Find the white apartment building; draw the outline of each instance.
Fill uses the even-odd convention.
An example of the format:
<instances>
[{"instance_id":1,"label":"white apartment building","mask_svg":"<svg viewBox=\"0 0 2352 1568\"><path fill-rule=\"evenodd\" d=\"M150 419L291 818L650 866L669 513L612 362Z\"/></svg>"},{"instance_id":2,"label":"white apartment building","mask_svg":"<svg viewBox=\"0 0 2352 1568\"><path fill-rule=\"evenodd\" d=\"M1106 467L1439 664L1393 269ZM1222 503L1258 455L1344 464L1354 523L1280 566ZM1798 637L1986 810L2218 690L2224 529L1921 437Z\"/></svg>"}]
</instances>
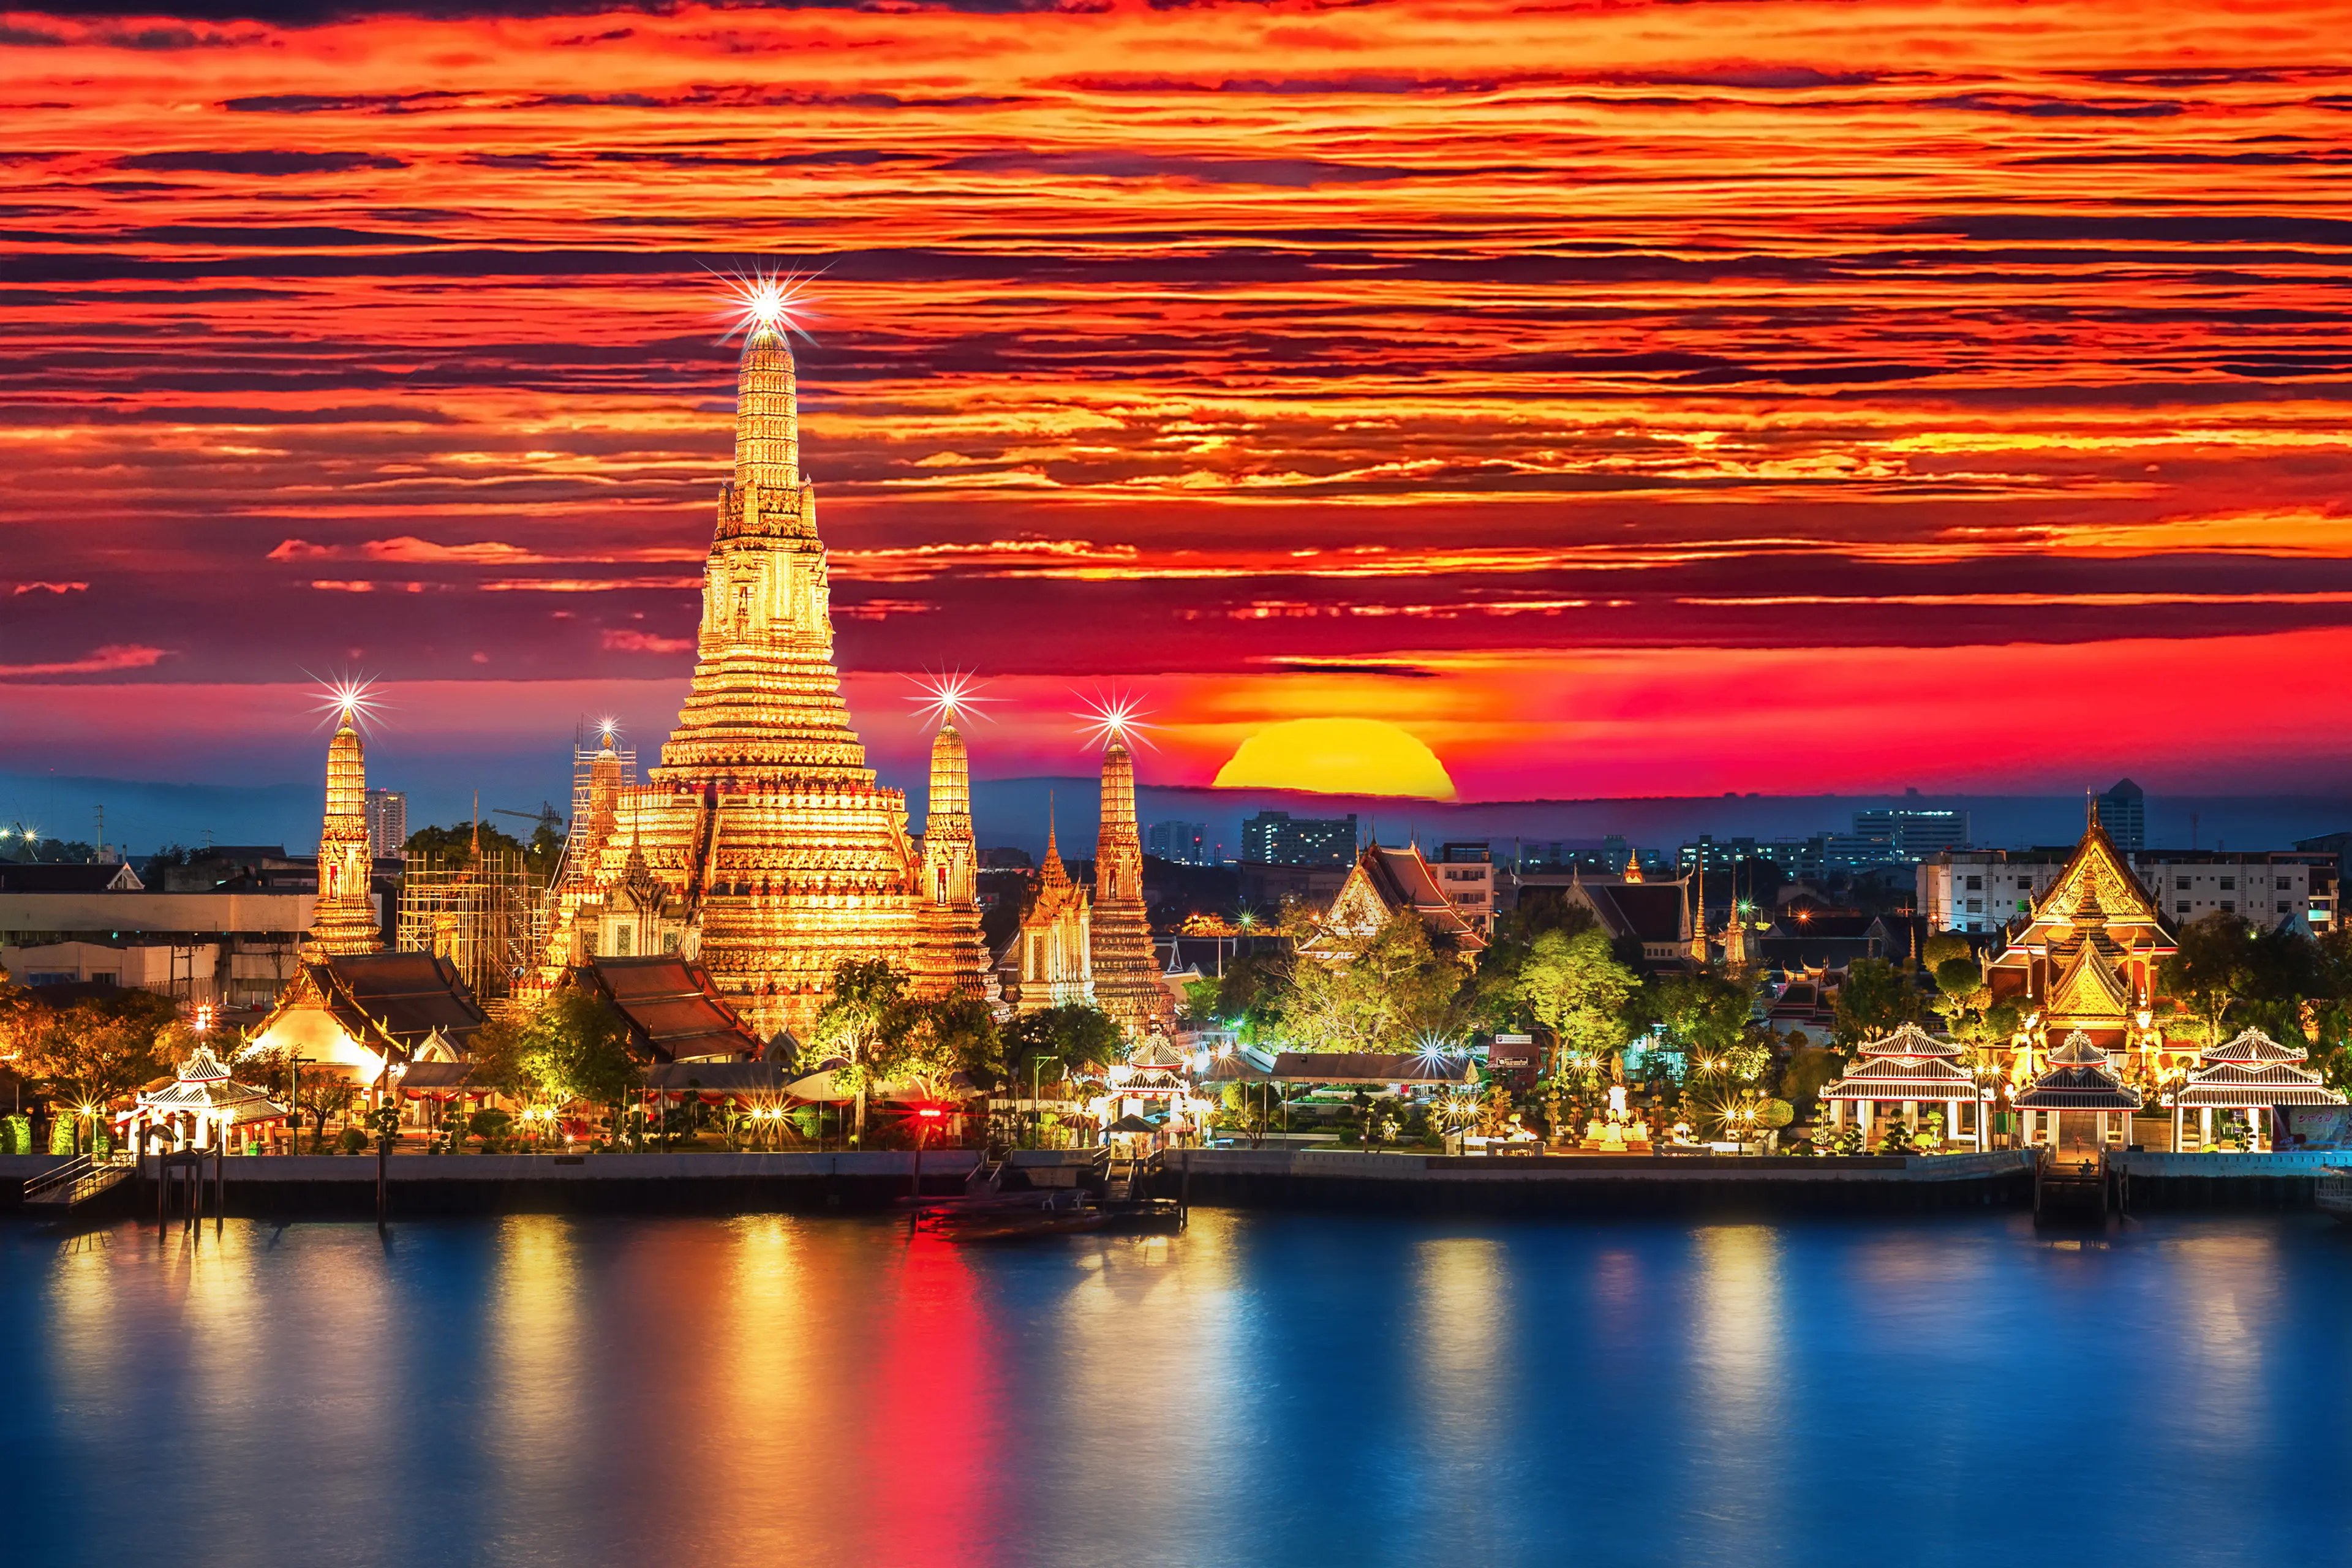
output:
<instances>
[{"instance_id":1,"label":"white apartment building","mask_svg":"<svg viewBox=\"0 0 2352 1568\"><path fill-rule=\"evenodd\" d=\"M1429 862L1431 870L1459 915L1484 934L1492 934L1496 910L1495 868L1486 843L1444 844Z\"/></svg>"},{"instance_id":2,"label":"white apartment building","mask_svg":"<svg viewBox=\"0 0 2352 1568\"><path fill-rule=\"evenodd\" d=\"M2336 859L2326 853L2148 850L2125 857L2169 922L2176 927L2213 912L2235 913L2263 928L2297 917L2315 931L2326 930L2335 920ZM2071 847L2015 850L1945 851L1929 857L1915 868L1918 907L1933 929L1990 933L2030 912L2071 857Z\"/></svg>"}]
</instances>

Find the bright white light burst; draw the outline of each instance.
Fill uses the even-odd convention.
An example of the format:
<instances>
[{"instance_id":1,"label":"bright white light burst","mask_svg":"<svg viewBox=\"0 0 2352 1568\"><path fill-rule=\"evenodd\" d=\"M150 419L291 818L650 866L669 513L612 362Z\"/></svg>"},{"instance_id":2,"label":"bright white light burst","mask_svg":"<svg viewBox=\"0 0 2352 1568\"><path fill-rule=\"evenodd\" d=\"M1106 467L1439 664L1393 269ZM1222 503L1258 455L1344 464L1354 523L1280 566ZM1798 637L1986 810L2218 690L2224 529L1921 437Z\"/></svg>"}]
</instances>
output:
<instances>
[{"instance_id":1,"label":"bright white light burst","mask_svg":"<svg viewBox=\"0 0 2352 1568\"><path fill-rule=\"evenodd\" d=\"M348 724L365 731L378 720L383 704L373 681L363 677L347 675L331 678L310 677L320 683L315 709L340 725Z\"/></svg>"},{"instance_id":2,"label":"bright white light burst","mask_svg":"<svg viewBox=\"0 0 2352 1568\"><path fill-rule=\"evenodd\" d=\"M924 694L912 704L926 722L945 726L964 717L988 718L978 710L980 704L999 700L976 695L984 683L973 673L944 669L935 674L929 671L909 678Z\"/></svg>"},{"instance_id":3,"label":"bright white light burst","mask_svg":"<svg viewBox=\"0 0 2352 1568\"><path fill-rule=\"evenodd\" d=\"M1160 727L1143 722L1142 715L1148 711L1135 696L1114 691L1107 696L1099 693L1086 701L1085 710L1075 716L1086 725L1084 731L1090 744L1106 747L1114 742L1131 743L1150 747L1151 743L1143 732Z\"/></svg>"},{"instance_id":4,"label":"bright white light burst","mask_svg":"<svg viewBox=\"0 0 2352 1568\"><path fill-rule=\"evenodd\" d=\"M813 342L802 322L815 316L807 290L814 275L788 273L756 264L749 269L711 273L719 280L727 300L721 316L730 324L719 340L723 342L736 336L771 330L788 335L797 331L803 338Z\"/></svg>"}]
</instances>

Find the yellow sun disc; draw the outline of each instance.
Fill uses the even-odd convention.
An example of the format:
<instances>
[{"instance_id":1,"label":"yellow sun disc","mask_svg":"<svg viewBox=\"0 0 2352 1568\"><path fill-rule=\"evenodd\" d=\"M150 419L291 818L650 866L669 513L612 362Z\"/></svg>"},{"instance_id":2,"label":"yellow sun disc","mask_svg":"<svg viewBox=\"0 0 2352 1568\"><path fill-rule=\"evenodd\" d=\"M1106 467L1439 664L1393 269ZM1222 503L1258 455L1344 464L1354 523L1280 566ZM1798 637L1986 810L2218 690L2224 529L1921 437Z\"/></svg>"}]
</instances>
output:
<instances>
[{"instance_id":1,"label":"yellow sun disc","mask_svg":"<svg viewBox=\"0 0 2352 1568\"><path fill-rule=\"evenodd\" d=\"M1357 718L1327 718L1291 721L1271 725L1245 740L1215 775L1214 786L1274 788L1330 794L1453 799L1457 790L1443 764L1428 746L1399 726L1382 721Z\"/></svg>"}]
</instances>

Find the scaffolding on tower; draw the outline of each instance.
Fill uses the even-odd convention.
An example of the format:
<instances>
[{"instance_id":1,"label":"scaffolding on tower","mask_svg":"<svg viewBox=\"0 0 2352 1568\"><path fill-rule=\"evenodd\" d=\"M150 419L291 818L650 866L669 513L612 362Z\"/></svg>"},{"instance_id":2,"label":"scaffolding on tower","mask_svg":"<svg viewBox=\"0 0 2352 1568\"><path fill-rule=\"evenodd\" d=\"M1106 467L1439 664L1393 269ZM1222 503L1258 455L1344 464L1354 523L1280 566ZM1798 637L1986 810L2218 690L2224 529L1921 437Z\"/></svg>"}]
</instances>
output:
<instances>
[{"instance_id":1,"label":"scaffolding on tower","mask_svg":"<svg viewBox=\"0 0 2352 1568\"><path fill-rule=\"evenodd\" d=\"M394 942L400 951L426 952L449 959L481 1005L494 1010L509 1002L535 955L544 891L519 852L480 848L464 859L421 853L413 856L402 881Z\"/></svg>"}]
</instances>

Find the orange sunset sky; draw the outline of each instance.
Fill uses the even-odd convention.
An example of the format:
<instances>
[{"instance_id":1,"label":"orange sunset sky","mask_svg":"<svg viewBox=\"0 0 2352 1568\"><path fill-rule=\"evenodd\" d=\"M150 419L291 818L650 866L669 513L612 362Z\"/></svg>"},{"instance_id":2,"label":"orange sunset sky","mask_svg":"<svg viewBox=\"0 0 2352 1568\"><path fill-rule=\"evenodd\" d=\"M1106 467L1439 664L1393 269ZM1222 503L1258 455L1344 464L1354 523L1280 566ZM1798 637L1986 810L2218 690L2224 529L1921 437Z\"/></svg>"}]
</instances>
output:
<instances>
[{"instance_id":1,"label":"orange sunset sky","mask_svg":"<svg viewBox=\"0 0 2352 1568\"><path fill-rule=\"evenodd\" d=\"M2152 789L2337 791L2352 728L2352 515L2347 514L2352 61L2342 5L969 3L640 7L435 0L402 11L285 0L96 4L0 16L0 769L229 782L307 777L320 744L304 672L365 671L386 684L379 776L455 792L494 758L539 757L560 792L576 719L612 710L650 752L684 689L715 492L727 469L733 359L708 269L759 260L820 274L799 367L850 700L884 770L906 783L920 744L909 672L976 668L998 699L972 742L982 775L1083 772L1079 697L1139 693L1160 725L1146 779L1203 784L1250 733L1285 718L1386 717L1436 750L1465 799L1891 788L2070 791L2129 771Z\"/></svg>"}]
</instances>

